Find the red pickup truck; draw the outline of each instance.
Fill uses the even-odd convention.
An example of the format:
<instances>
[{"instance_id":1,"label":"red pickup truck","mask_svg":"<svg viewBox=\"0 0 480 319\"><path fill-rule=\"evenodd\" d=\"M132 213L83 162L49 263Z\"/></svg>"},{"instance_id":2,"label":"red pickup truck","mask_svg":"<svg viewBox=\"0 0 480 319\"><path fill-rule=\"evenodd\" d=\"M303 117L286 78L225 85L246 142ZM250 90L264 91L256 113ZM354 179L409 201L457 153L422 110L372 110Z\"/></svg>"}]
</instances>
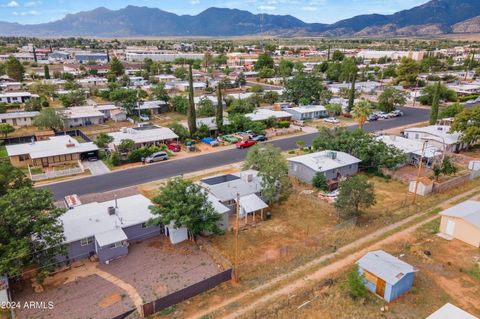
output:
<instances>
[{"instance_id":1,"label":"red pickup truck","mask_svg":"<svg viewBox=\"0 0 480 319\"><path fill-rule=\"evenodd\" d=\"M236 146L237 149L241 149L250 147L256 144L257 144L257 142L252 140L244 140L242 141L237 143Z\"/></svg>"}]
</instances>

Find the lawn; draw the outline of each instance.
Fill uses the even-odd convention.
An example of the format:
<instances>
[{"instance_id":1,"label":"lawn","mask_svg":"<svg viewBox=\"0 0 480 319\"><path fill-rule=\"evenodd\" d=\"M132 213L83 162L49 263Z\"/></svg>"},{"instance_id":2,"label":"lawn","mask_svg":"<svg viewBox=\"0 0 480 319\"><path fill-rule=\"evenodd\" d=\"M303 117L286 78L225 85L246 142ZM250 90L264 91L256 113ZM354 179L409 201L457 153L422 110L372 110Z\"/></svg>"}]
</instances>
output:
<instances>
[{"instance_id":1,"label":"lawn","mask_svg":"<svg viewBox=\"0 0 480 319\"><path fill-rule=\"evenodd\" d=\"M0 158L4 158L8 156L8 152L7 154L6 147L4 145L0 145Z\"/></svg>"}]
</instances>

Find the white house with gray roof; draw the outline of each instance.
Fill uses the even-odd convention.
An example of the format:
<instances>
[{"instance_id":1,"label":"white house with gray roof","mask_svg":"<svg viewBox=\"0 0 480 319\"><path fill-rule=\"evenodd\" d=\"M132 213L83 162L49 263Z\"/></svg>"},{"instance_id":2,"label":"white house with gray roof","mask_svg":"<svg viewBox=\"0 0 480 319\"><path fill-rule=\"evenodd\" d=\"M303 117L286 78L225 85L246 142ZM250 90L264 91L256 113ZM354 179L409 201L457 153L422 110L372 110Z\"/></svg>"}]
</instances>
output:
<instances>
[{"instance_id":1,"label":"white house with gray roof","mask_svg":"<svg viewBox=\"0 0 480 319\"><path fill-rule=\"evenodd\" d=\"M383 142L388 145L393 147L399 150L406 155L407 164L417 165L420 163L420 159L423 158L423 161L426 167L431 167L435 162L435 161L440 159L442 155L442 151L436 147L432 145L426 145L424 150L423 147L423 141L415 140L393 135L383 135L376 137L376 139Z\"/></svg>"},{"instance_id":2,"label":"white house with gray roof","mask_svg":"<svg viewBox=\"0 0 480 319\"><path fill-rule=\"evenodd\" d=\"M328 114L325 107L321 105L310 105L306 106L302 105L301 106L290 108L286 108L285 111L286 112L291 114L294 120L309 120L322 118L328 116Z\"/></svg>"},{"instance_id":3,"label":"white house with gray roof","mask_svg":"<svg viewBox=\"0 0 480 319\"><path fill-rule=\"evenodd\" d=\"M431 125L429 126L408 128L404 130L404 134L405 138L422 142L428 140L429 144L434 146L444 151L449 152L458 152L461 150L466 149L469 145L461 141L461 132L451 132L451 127L446 125Z\"/></svg>"},{"instance_id":4,"label":"white house with gray roof","mask_svg":"<svg viewBox=\"0 0 480 319\"><path fill-rule=\"evenodd\" d=\"M14 112L0 113L0 123L4 123L9 124L16 128L30 126L33 124L33 120L37 115L38 117L39 112L35 111L31 111L33 112Z\"/></svg>"},{"instance_id":5,"label":"white house with gray roof","mask_svg":"<svg viewBox=\"0 0 480 319\"><path fill-rule=\"evenodd\" d=\"M440 233L444 235L443 237L450 239L455 238L476 247L480 247L480 201L468 200L440 212L441 219L440 228Z\"/></svg>"},{"instance_id":6,"label":"white house with gray roof","mask_svg":"<svg viewBox=\"0 0 480 319\"><path fill-rule=\"evenodd\" d=\"M327 150L294 157L287 159L289 167L289 175L297 178L306 183L311 184L312 180L316 173L320 172L323 173L328 181L337 180L357 174L361 160L347 153L329 150Z\"/></svg>"}]
</instances>

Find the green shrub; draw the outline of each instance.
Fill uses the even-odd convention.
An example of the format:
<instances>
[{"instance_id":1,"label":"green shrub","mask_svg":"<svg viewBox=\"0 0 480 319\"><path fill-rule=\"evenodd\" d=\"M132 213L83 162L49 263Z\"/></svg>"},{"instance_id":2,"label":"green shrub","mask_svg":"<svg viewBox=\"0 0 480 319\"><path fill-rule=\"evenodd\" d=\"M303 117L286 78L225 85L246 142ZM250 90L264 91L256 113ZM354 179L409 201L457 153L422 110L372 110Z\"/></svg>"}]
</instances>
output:
<instances>
[{"instance_id":1,"label":"green shrub","mask_svg":"<svg viewBox=\"0 0 480 319\"><path fill-rule=\"evenodd\" d=\"M312 180L312 185L316 188L323 191L327 191L328 189L327 180L323 172L317 172L314 176Z\"/></svg>"},{"instance_id":2,"label":"green shrub","mask_svg":"<svg viewBox=\"0 0 480 319\"><path fill-rule=\"evenodd\" d=\"M277 123L277 127L280 128L289 128L290 126L290 122L288 121L280 121Z\"/></svg>"},{"instance_id":3,"label":"green shrub","mask_svg":"<svg viewBox=\"0 0 480 319\"><path fill-rule=\"evenodd\" d=\"M364 276L358 273L358 265L355 269L350 272L347 276L347 280L348 288L350 296L354 299L364 298L366 296L367 290L364 283Z\"/></svg>"}]
</instances>

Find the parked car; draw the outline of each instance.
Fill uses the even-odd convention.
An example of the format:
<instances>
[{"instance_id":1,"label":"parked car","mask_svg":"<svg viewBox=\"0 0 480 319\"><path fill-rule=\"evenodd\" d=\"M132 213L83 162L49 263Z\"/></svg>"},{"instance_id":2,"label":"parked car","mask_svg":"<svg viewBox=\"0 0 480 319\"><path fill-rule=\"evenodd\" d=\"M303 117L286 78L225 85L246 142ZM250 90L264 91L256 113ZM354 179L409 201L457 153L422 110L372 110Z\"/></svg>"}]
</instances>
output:
<instances>
[{"instance_id":1,"label":"parked car","mask_svg":"<svg viewBox=\"0 0 480 319\"><path fill-rule=\"evenodd\" d=\"M249 138L253 139L256 135L257 137L257 134L250 130L249 130L245 131L245 132Z\"/></svg>"},{"instance_id":2,"label":"parked car","mask_svg":"<svg viewBox=\"0 0 480 319\"><path fill-rule=\"evenodd\" d=\"M257 135L253 137L252 136L252 140L258 142L266 141L267 139L267 137L263 135Z\"/></svg>"},{"instance_id":3,"label":"parked car","mask_svg":"<svg viewBox=\"0 0 480 319\"><path fill-rule=\"evenodd\" d=\"M144 115L140 115L139 118L143 121L149 121L150 120L149 116Z\"/></svg>"},{"instance_id":4,"label":"parked car","mask_svg":"<svg viewBox=\"0 0 480 319\"><path fill-rule=\"evenodd\" d=\"M389 113L391 116L392 117L399 117L404 115L402 111L400 110L395 110Z\"/></svg>"},{"instance_id":5,"label":"parked car","mask_svg":"<svg viewBox=\"0 0 480 319\"><path fill-rule=\"evenodd\" d=\"M168 145L167 143L167 148L172 151L175 152L180 152L181 150L181 148L179 144L175 143L169 143Z\"/></svg>"},{"instance_id":6,"label":"parked car","mask_svg":"<svg viewBox=\"0 0 480 319\"><path fill-rule=\"evenodd\" d=\"M337 124L341 121L338 120L334 117L327 117L329 118L325 118L323 121L328 123Z\"/></svg>"},{"instance_id":7,"label":"parked car","mask_svg":"<svg viewBox=\"0 0 480 319\"><path fill-rule=\"evenodd\" d=\"M388 113L383 112L376 112L378 113L373 113L380 119L387 119L391 117L387 114Z\"/></svg>"},{"instance_id":8,"label":"parked car","mask_svg":"<svg viewBox=\"0 0 480 319\"><path fill-rule=\"evenodd\" d=\"M370 122L379 120L378 119L378 116L374 114L372 114L366 119Z\"/></svg>"},{"instance_id":9,"label":"parked car","mask_svg":"<svg viewBox=\"0 0 480 319\"><path fill-rule=\"evenodd\" d=\"M221 136L221 139L229 143L236 143L238 142L238 138L237 138L232 135L223 135L225 136Z\"/></svg>"},{"instance_id":10,"label":"parked car","mask_svg":"<svg viewBox=\"0 0 480 319\"><path fill-rule=\"evenodd\" d=\"M305 126L305 122L302 120L296 120L292 123L295 125L300 127L304 127Z\"/></svg>"},{"instance_id":11,"label":"parked car","mask_svg":"<svg viewBox=\"0 0 480 319\"><path fill-rule=\"evenodd\" d=\"M241 149L250 147L256 144L257 144L257 142L253 140L244 140L242 141L237 143L236 146L237 149Z\"/></svg>"},{"instance_id":12,"label":"parked car","mask_svg":"<svg viewBox=\"0 0 480 319\"><path fill-rule=\"evenodd\" d=\"M146 158L145 161L147 163L151 163L159 161L163 161L168 160L168 155L166 152L162 151L160 152L158 152L154 153Z\"/></svg>"}]
</instances>

